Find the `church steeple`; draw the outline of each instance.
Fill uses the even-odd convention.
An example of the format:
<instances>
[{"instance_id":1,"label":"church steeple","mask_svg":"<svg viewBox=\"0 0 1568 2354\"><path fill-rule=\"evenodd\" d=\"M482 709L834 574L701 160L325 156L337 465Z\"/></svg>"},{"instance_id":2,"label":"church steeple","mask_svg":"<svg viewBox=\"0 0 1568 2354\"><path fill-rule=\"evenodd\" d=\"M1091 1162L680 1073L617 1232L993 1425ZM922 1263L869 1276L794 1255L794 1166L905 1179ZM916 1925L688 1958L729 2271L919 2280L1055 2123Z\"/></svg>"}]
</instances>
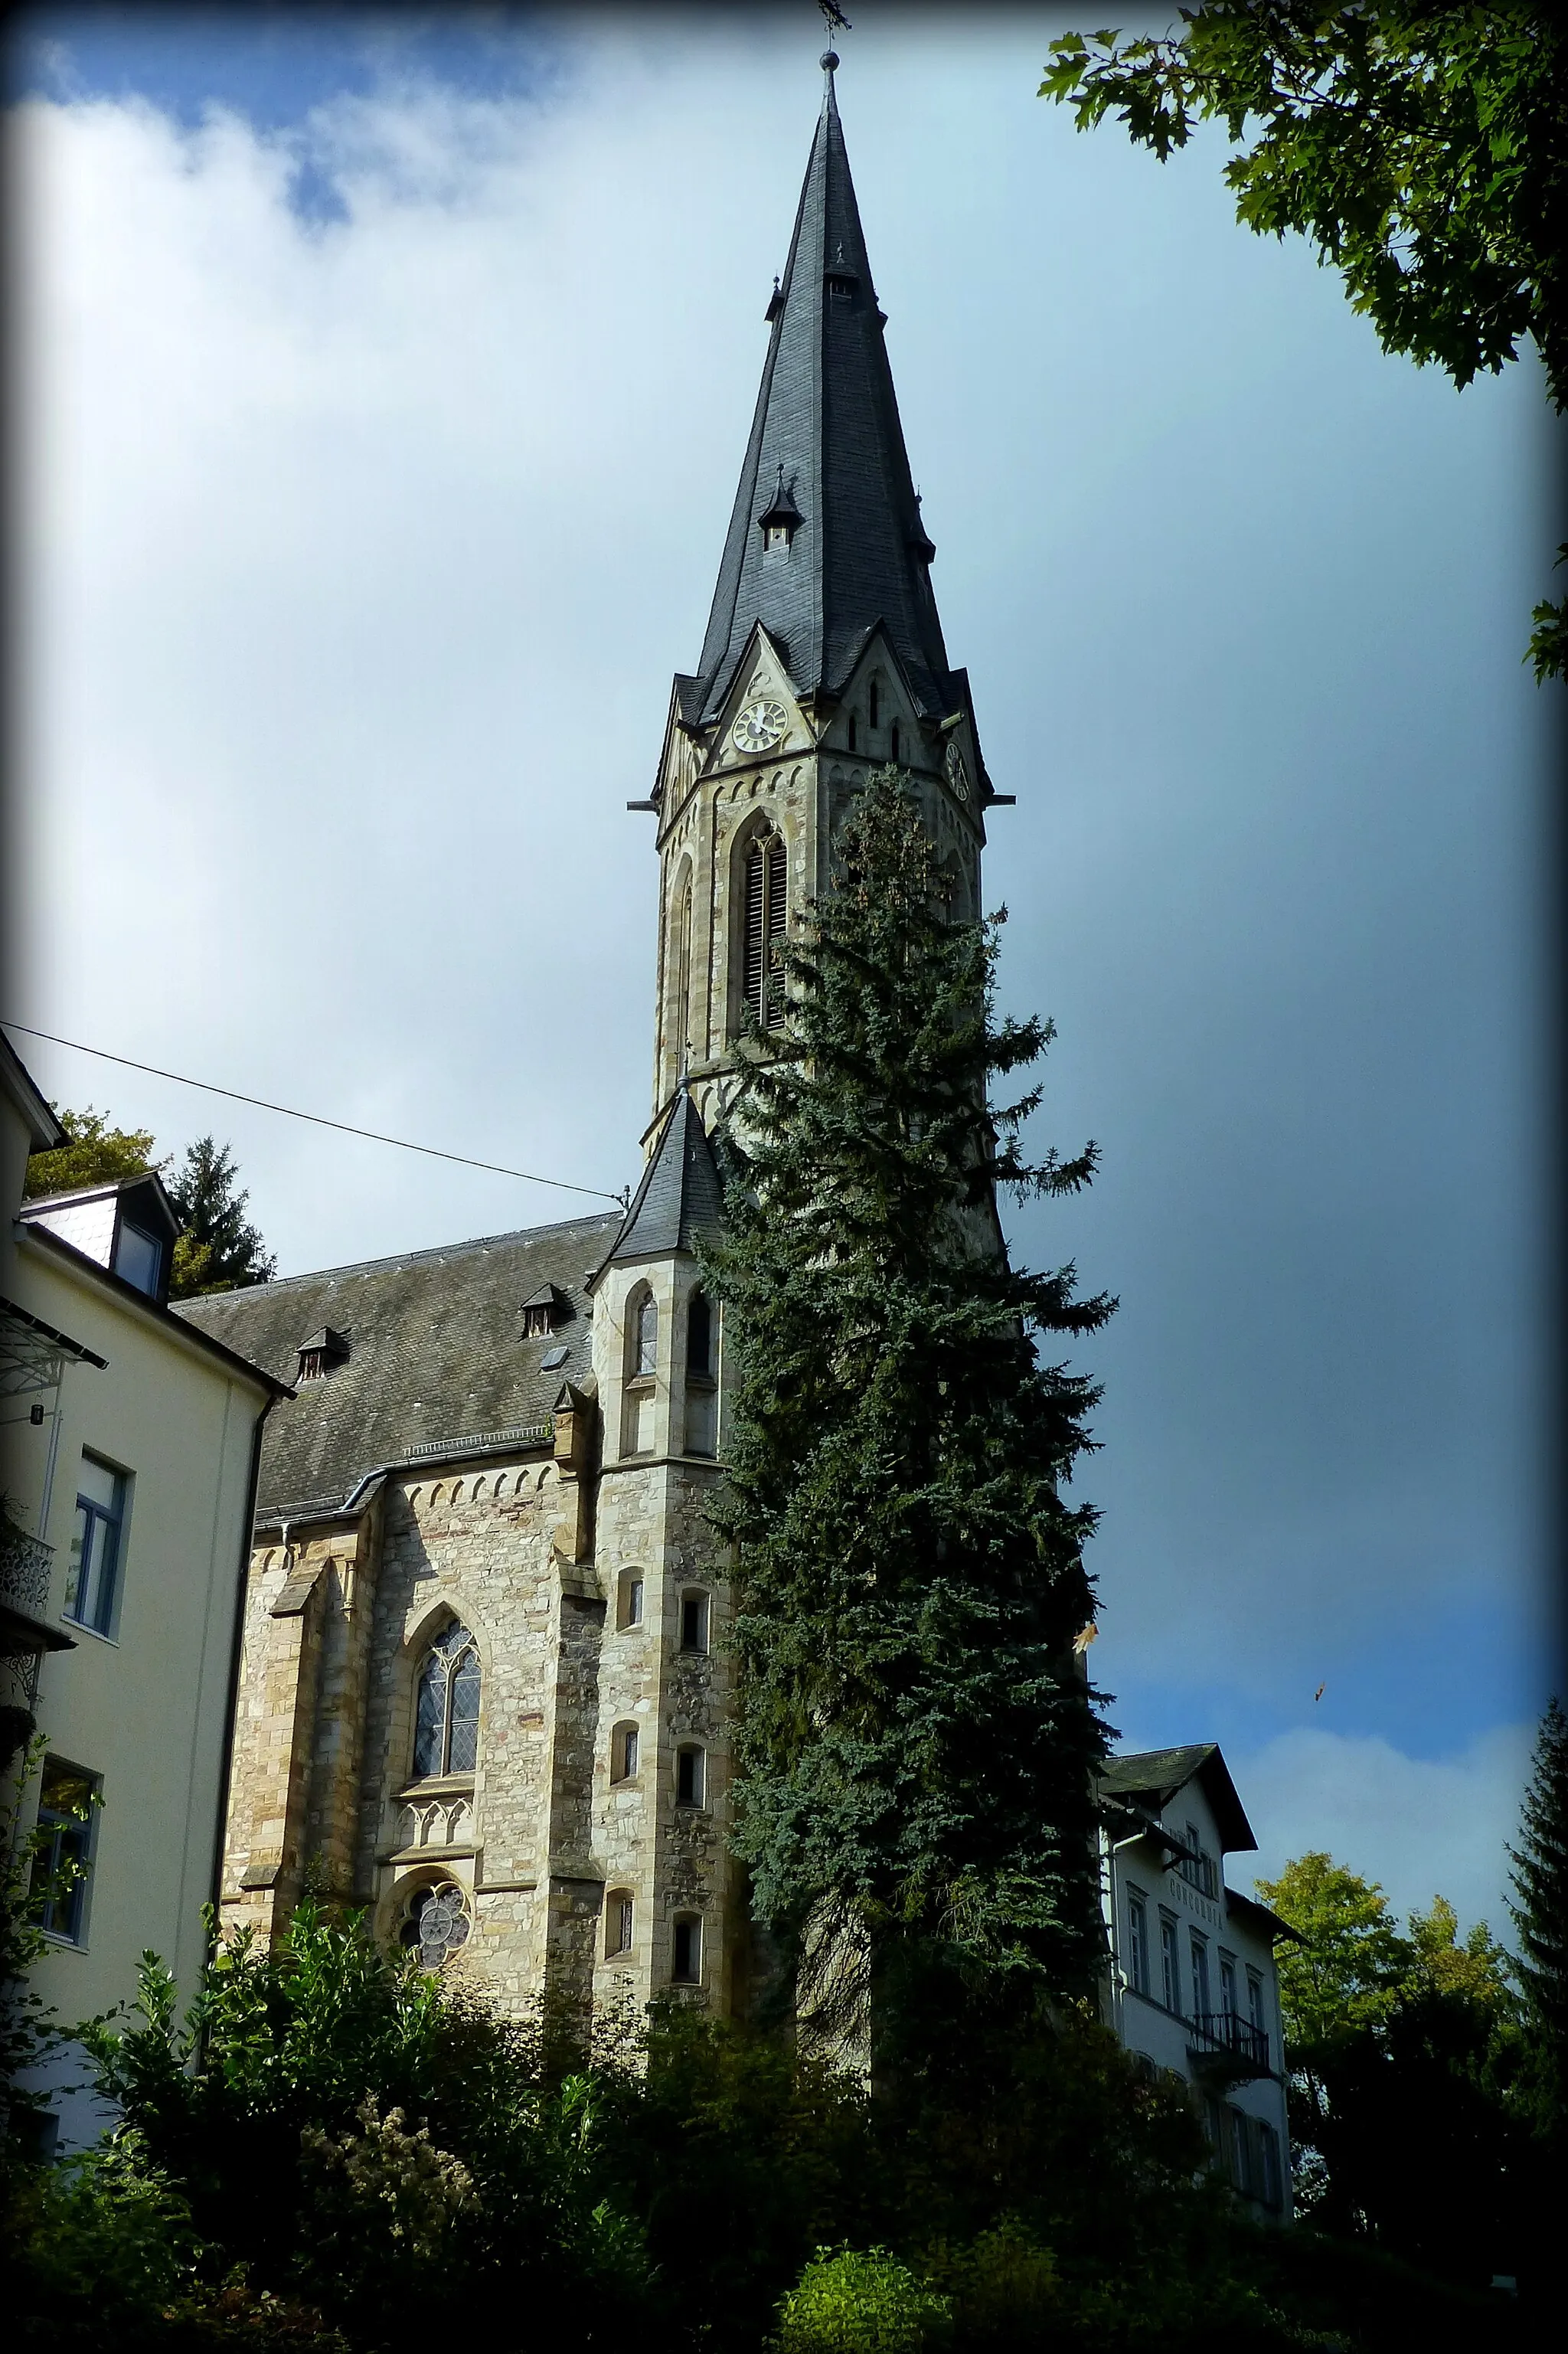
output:
<instances>
[{"instance_id":1,"label":"church steeple","mask_svg":"<svg viewBox=\"0 0 1568 2354\"><path fill-rule=\"evenodd\" d=\"M928 573L933 554L909 466L835 98L832 58L784 272L768 304L768 346L698 672L677 675L652 799L662 873L652 1145L684 1078L705 1122L716 1116L750 1022L773 1029L785 1018L775 947L801 908L829 886L834 836L871 769L890 761L907 774L937 849L944 897L956 917L978 913L984 808L994 799L979 748L966 673L949 666Z\"/></svg>"},{"instance_id":2,"label":"church steeple","mask_svg":"<svg viewBox=\"0 0 1568 2354\"><path fill-rule=\"evenodd\" d=\"M712 721L755 622L761 621L783 653L795 691L804 699L838 694L875 622L883 621L923 712L935 719L952 706L948 663L927 568L935 550L925 530L906 455L875 293L835 98L830 51L824 94L781 284L768 305L771 336L697 675L681 696L688 725ZM788 529L769 523L773 510L786 501L797 518Z\"/></svg>"}]
</instances>

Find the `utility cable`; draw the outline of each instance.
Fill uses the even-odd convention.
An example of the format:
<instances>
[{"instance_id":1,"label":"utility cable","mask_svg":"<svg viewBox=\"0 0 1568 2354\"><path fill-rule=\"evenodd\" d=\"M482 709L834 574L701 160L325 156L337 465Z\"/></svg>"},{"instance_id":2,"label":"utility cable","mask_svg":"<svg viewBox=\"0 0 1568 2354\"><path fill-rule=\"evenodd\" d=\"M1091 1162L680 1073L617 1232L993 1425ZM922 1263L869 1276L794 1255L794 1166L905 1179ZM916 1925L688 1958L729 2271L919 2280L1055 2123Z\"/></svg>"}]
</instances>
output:
<instances>
[{"instance_id":1,"label":"utility cable","mask_svg":"<svg viewBox=\"0 0 1568 2354\"><path fill-rule=\"evenodd\" d=\"M466 1166L549 1187L596 1195L626 1208L628 1195L527 1172L382 1134L181 1075L72 1041L0 1017L0 1026L147 1074L344 1133Z\"/></svg>"}]
</instances>

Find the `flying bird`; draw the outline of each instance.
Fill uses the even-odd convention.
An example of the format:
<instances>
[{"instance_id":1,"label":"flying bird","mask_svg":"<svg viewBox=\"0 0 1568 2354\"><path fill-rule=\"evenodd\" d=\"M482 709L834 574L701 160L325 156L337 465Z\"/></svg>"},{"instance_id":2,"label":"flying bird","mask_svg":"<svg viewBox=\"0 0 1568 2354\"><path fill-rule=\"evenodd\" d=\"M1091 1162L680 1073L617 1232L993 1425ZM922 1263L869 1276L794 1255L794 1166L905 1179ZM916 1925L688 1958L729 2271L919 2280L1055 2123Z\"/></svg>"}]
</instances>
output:
<instances>
[{"instance_id":1,"label":"flying bird","mask_svg":"<svg viewBox=\"0 0 1568 2354\"><path fill-rule=\"evenodd\" d=\"M1315 1691L1314 1698L1315 1703L1320 1701L1326 1689L1326 1683L1320 1683Z\"/></svg>"}]
</instances>

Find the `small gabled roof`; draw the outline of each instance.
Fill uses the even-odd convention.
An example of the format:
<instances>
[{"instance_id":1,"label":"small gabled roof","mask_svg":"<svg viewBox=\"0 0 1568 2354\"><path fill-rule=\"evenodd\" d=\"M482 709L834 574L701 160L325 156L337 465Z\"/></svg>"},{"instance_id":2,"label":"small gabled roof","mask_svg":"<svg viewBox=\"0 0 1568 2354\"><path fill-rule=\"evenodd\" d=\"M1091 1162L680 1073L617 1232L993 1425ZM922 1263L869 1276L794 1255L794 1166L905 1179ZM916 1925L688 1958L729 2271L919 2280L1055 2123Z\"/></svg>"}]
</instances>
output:
<instances>
[{"instance_id":1,"label":"small gabled roof","mask_svg":"<svg viewBox=\"0 0 1568 2354\"><path fill-rule=\"evenodd\" d=\"M48 1224L52 1214L65 1208L134 1193L143 1196L144 1204L154 1207L166 1225L172 1239L182 1232L182 1222L156 1170L150 1170L115 1179L103 1181L23 1201L18 1214L24 1222Z\"/></svg>"},{"instance_id":2,"label":"small gabled roof","mask_svg":"<svg viewBox=\"0 0 1568 2354\"><path fill-rule=\"evenodd\" d=\"M693 1250L698 1236L717 1235L723 1224L723 1184L709 1140L688 1087L683 1083L629 1209L622 1228L608 1256L606 1264Z\"/></svg>"},{"instance_id":3,"label":"small gabled roof","mask_svg":"<svg viewBox=\"0 0 1568 2354\"><path fill-rule=\"evenodd\" d=\"M1217 1744L1209 1742L1114 1757L1107 1761L1097 1776L1101 1796L1149 1801L1157 1814L1192 1780L1198 1779L1214 1816L1224 1851L1255 1850L1257 1843Z\"/></svg>"}]
</instances>

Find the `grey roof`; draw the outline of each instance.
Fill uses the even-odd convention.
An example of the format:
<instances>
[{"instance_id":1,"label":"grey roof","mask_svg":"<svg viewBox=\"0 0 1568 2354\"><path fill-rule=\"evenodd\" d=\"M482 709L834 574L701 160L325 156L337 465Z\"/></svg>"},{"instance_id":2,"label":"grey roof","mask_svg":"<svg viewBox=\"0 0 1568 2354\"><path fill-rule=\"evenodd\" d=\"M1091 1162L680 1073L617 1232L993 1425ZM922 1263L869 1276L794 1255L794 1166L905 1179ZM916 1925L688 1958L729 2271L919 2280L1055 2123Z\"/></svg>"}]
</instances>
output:
<instances>
[{"instance_id":1,"label":"grey roof","mask_svg":"<svg viewBox=\"0 0 1568 2354\"><path fill-rule=\"evenodd\" d=\"M585 1384L591 1370L591 1310L585 1293L586 1273L600 1260L620 1221L614 1213L302 1276L179 1303L178 1314L287 1381L295 1377L298 1350L326 1324L347 1338L349 1360L275 1408L264 1436L259 1508L264 1517L288 1504L338 1509L367 1473L419 1449L537 1424L547 1418L564 1378ZM572 1312L549 1336L521 1337L521 1302L546 1283L557 1287ZM541 1357L565 1343L565 1369L544 1370Z\"/></svg>"},{"instance_id":2,"label":"grey roof","mask_svg":"<svg viewBox=\"0 0 1568 2354\"><path fill-rule=\"evenodd\" d=\"M1257 1844L1217 1744L1208 1742L1113 1757L1099 1770L1098 1784L1103 1796L1151 1798L1157 1808L1165 1807L1191 1779L1199 1778L1213 1812L1225 1852L1255 1850Z\"/></svg>"},{"instance_id":3,"label":"grey roof","mask_svg":"<svg viewBox=\"0 0 1568 2354\"><path fill-rule=\"evenodd\" d=\"M713 718L756 621L761 621L784 652L794 684L801 695L842 686L871 628L883 621L918 701L932 716L952 709L956 697L927 567L932 554L911 476L831 73L807 170L781 290L768 305L771 336L697 677L676 682L687 724ZM759 520L775 501L781 479L801 517L788 553L765 554ZM827 291L834 277L850 291L841 297Z\"/></svg>"},{"instance_id":4,"label":"grey roof","mask_svg":"<svg viewBox=\"0 0 1568 2354\"><path fill-rule=\"evenodd\" d=\"M697 1235L716 1235L723 1224L723 1183L699 1111L683 1083L606 1263L693 1250Z\"/></svg>"}]
</instances>

